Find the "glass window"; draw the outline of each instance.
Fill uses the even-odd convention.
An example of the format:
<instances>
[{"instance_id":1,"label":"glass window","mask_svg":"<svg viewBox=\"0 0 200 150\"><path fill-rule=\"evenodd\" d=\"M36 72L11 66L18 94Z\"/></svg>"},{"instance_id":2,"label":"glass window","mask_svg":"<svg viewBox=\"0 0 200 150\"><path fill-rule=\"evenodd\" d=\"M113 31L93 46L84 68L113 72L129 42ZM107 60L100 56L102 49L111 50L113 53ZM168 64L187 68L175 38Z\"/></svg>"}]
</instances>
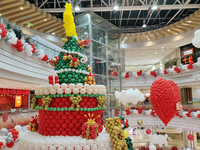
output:
<instances>
[{"instance_id":1,"label":"glass window","mask_svg":"<svg viewBox=\"0 0 200 150\"><path fill-rule=\"evenodd\" d=\"M101 76L97 75L94 77L95 79L96 84L103 85L105 85L106 87L107 83L107 77L105 76Z\"/></svg>"},{"instance_id":2,"label":"glass window","mask_svg":"<svg viewBox=\"0 0 200 150\"><path fill-rule=\"evenodd\" d=\"M105 45L105 32L106 31L102 30L96 26L92 25L92 38L96 41L101 42L99 43L104 43Z\"/></svg>"},{"instance_id":3,"label":"glass window","mask_svg":"<svg viewBox=\"0 0 200 150\"><path fill-rule=\"evenodd\" d=\"M93 72L96 74L105 75L106 75L106 71L107 67L106 62L107 61L96 58L93 58L92 63Z\"/></svg>"},{"instance_id":4,"label":"glass window","mask_svg":"<svg viewBox=\"0 0 200 150\"><path fill-rule=\"evenodd\" d=\"M87 40L89 36L89 25L87 25L77 28L76 29L77 35L79 39L79 40L83 40L81 39L86 40Z\"/></svg>"},{"instance_id":5,"label":"glass window","mask_svg":"<svg viewBox=\"0 0 200 150\"><path fill-rule=\"evenodd\" d=\"M106 59L106 46L104 46L104 45L94 41L93 40L92 49L93 54L91 55L101 58Z\"/></svg>"}]
</instances>

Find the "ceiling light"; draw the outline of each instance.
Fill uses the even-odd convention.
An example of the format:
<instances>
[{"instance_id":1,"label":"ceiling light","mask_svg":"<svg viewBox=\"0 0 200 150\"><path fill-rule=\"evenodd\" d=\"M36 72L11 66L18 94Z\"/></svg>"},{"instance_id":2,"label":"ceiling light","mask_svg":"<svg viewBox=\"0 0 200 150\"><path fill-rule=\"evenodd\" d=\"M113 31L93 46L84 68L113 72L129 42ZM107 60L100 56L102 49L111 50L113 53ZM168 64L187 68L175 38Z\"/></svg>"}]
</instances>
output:
<instances>
[{"instance_id":1,"label":"ceiling light","mask_svg":"<svg viewBox=\"0 0 200 150\"><path fill-rule=\"evenodd\" d=\"M142 55L144 54L142 53L141 53Z\"/></svg>"},{"instance_id":2,"label":"ceiling light","mask_svg":"<svg viewBox=\"0 0 200 150\"><path fill-rule=\"evenodd\" d=\"M177 35L179 33L174 33Z\"/></svg>"},{"instance_id":3,"label":"ceiling light","mask_svg":"<svg viewBox=\"0 0 200 150\"><path fill-rule=\"evenodd\" d=\"M115 11L119 9L119 7L117 3L116 3L113 8Z\"/></svg>"},{"instance_id":4,"label":"ceiling light","mask_svg":"<svg viewBox=\"0 0 200 150\"><path fill-rule=\"evenodd\" d=\"M170 29L167 30L170 31Z\"/></svg>"},{"instance_id":5,"label":"ceiling light","mask_svg":"<svg viewBox=\"0 0 200 150\"><path fill-rule=\"evenodd\" d=\"M163 46L162 48L164 48Z\"/></svg>"},{"instance_id":6,"label":"ceiling light","mask_svg":"<svg viewBox=\"0 0 200 150\"><path fill-rule=\"evenodd\" d=\"M44 21L47 21L45 18Z\"/></svg>"},{"instance_id":7,"label":"ceiling light","mask_svg":"<svg viewBox=\"0 0 200 150\"><path fill-rule=\"evenodd\" d=\"M142 27L145 28L148 26L145 24L145 20L143 20L143 24Z\"/></svg>"},{"instance_id":8,"label":"ceiling light","mask_svg":"<svg viewBox=\"0 0 200 150\"><path fill-rule=\"evenodd\" d=\"M80 11L80 8L77 4L75 7L75 11Z\"/></svg>"},{"instance_id":9,"label":"ceiling light","mask_svg":"<svg viewBox=\"0 0 200 150\"><path fill-rule=\"evenodd\" d=\"M1 12L0 15L1 17Z\"/></svg>"},{"instance_id":10,"label":"ceiling light","mask_svg":"<svg viewBox=\"0 0 200 150\"><path fill-rule=\"evenodd\" d=\"M20 7L21 10L23 10L23 7Z\"/></svg>"},{"instance_id":11,"label":"ceiling light","mask_svg":"<svg viewBox=\"0 0 200 150\"><path fill-rule=\"evenodd\" d=\"M30 27L30 25L27 26Z\"/></svg>"},{"instance_id":12,"label":"ceiling light","mask_svg":"<svg viewBox=\"0 0 200 150\"><path fill-rule=\"evenodd\" d=\"M117 0L115 0L113 8L114 11L115 9L115 11L119 9L119 7L117 3Z\"/></svg>"},{"instance_id":13,"label":"ceiling light","mask_svg":"<svg viewBox=\"0 0 200 150\"><path fill-rule=\"evenodd\" d=\"M198 87L197 86L197 88L198 88Z\"/></svg>"},{"instance_id":14,"label":"ceiling light","mask_svg":"<svg viewBox=\"0 0 200 150\"><path fill-rule=\"evenodd\" d=\"M152 10L157 10L158 8L156 4L155 5L155 1L154 1L152 6L151 9Z\"/></svg>"},{"instance_id":15,"label":"ceiling light","mask_svg":"<svg viewBox=\"0 0 200 150\"><path fill-rule=\"evenodd\" d=\"M187 21L190 23L191 23L191 21Z\"/></svg>"},{"instance_id":16,"label":"ceiling light","mask_svg":"<svg viewBox=\"0 0 200 150\"><path fill-rule=\"evenodd\" d=\"M55 35L55 33L52 33L52 35Z\"/></svg>"},{"instance_id":17,"label":"ceiling light","mask_svg":"<svg viewBox=\"0 0 200 150\"><path fill-rule=\"evenodd\" d=\"M154 53L157 54L157 52Z\"/></svg>"}]
</instances>

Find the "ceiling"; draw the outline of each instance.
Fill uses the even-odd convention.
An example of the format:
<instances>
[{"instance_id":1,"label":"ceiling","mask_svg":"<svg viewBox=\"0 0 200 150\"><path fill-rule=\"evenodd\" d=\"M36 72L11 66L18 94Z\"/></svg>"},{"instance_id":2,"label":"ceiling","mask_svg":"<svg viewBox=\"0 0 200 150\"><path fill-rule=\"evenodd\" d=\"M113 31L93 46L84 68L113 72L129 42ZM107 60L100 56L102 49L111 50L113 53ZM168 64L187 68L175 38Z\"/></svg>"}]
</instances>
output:
<instances>
[{"instance_id":1,"label":"ceiling","mask_svg":"<svg viewBox=\"0 0 200 150\"><path fill-rule=\"evenodd\" d=\"M112 24L121 28L123 32L142 32L163 27L179 21L184 18L188 16L195 11L200 7L200 0L117 0L117 4L120 6L118 11L113 11L112 7L113 8L115 0L68 0L70 1L62 0L27 0L32 4L50 13L58 18L63 18L64 7L66 2L70 2L74 7L78 4L80 6L81 12L77 12L73 9L75 17L84 11L90 10L93 11L100 16L105 19L112 23ZM151 10L151 6L155 2L160 10ZM144 20L148 28L142 28L143 22Z\"/></svg>"}]
</instances>

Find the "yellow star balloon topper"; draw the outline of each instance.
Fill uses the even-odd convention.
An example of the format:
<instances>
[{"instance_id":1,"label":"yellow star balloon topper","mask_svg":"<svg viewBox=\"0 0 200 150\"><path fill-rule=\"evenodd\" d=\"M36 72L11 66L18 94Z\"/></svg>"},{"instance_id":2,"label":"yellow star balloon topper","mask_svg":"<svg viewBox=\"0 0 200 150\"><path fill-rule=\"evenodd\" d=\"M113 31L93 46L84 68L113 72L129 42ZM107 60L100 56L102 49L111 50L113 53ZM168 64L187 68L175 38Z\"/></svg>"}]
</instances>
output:
<instances>
[{"instance_id":1,"label":"yellow star balloon topper","mask_svg":"<svg viewBox=\"0 0 200 150\"><path fill-rule=\"evenodd\" d=\"M65 28L65 32L67 37L70 36L70 37L73 36L77 36L76 30L75 28L74 17L73 17L71 4L67 3L66 3L65 7L65 11L63 15L63 21L65 22L64 26Z\"/></svg>"}]
</instances>

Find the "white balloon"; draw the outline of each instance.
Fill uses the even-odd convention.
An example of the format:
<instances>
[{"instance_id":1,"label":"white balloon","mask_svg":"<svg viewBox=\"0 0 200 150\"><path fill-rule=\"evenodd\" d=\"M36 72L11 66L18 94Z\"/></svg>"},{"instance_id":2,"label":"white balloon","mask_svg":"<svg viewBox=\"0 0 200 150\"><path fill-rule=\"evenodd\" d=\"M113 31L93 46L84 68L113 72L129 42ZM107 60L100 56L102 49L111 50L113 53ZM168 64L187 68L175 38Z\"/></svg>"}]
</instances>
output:
<instances>
[{"instance_id":1,"label":"white balloon","mask_svg":"<svg viewBox=\"0 0 200 150\"><path fill-rule=\"evenodd\" d=\"M86 93L86 89L82 88L80 91L81 94L85 94Z\"/></svg>"},{"instance_id":2,"label":"white balloon","mask_svg":"<svg viewBox=\"0 0 200 150\"><path fill-rule=\"evenodd\" d=\"M17 129L15 130L18 131L18 132L22 130L20 129L23 128L19 125L17 125L13 128Z\"/></svg>"},{"instance_id":3,"label":"white balloon","mask_svg":"<svg viewBox=\"0 0 200 150\"><path fill-rule=\"evenodd\" d=\"M70 94L71 93L71 89L67 88L66 87L65 92L66 94Z\"/></svg>"},{"instance_id":4,"label":"white balloon","mask_svg":"<svg viewBox=\"0 0 200 150\"><path fill-rule=\"evenodd\" d=\"M82 89L83 85L82 83L78 83L77 86L78 89Z\"/></svg>"},{"instance_id":5,"label":"white balloon","mask_svg":"<svg viewBox=\"0 0 200 150\"><path fill-rule=\"evenodd\" d=\"M82 150L82 146L81 148L79 145L74 149L77 150Z\"/></svg>"},{"instance_id":6,"label":"white balloon","mask_svg":"<svg viewBox=\"0 0 200 150\"><path fill-rule=\"evenodd\" d=\"M183 129L180 127L178 127L175 129L177 133L182 133Z\"/></svg>"},{"instance_id":7,"label":"white balloon","mask_svg":"<svg viewBox=\"0 0 200 150\"><path fill-rule=\"evenodd\" d=\"M85 89L89 89L89 84L85 84L84 87Z\"/></svg>"},{"instance_id":8,"label":"white balloon","mask_svg":"<svg viewBox=\"0 0 200 150\"><path fill-rule=\"evenodd\" d=\"M51 146L49 150L56 150L56 147L52 146Z\"/></svg>"},{"instance_id":9,"label":"white balloon","mask_svg":"<svg viewBox=\"0 0 200 150\"><path fill-rule=\"evenodd\" d=\"M196 38L197 37L200 37L200 30L196 30L194 34Z\"/></svg>"},{"instance_id":10,"label":"white balloon","mask_svg":"<svg viewBox=\"0 0 200 150\"><path fill-rule=\"evenodd\" d=\"M59 149L57 150L66 150L61 146L57 148Z\"/></svg>"},{"instance_id":11,"label":"white balloon","mask_svg":"<svg viewBox=\"0 0 200 150\"><path fill-rule=\"evenodd\" d=\"M58 89L57 90L58 95L59 94L63 94L63 90L64 89L60 88Z\"/></svg>"},{"instance_id":12,"label":"white balloon","mask_svg":"<svg viewBox=\"0 0 200 150\"><path fill-rule=\"evenodd\" d=\"M156 150L156 146L154 145L150 145L149 149L150 147L150 150Z\"/></svg>"},{"instance_id":13,"label":"white balloon","mask_svg":"<svg viewBox=\"0 0 200 150\"><path fill-rule=\"evenodd\" d=\"M17 38L15 33L13 32L9 32L11 37L12 43L12 44L16 45L17 43Z\"/></svg>"},{"instance_id":14,"label":"white balloon","mask_svg":"<svg viewBox=\"0 0 200 150\"><path fill-rule=\"evenodd\" d=\"M93 93L92 89L88 89L87 92L87 94L92 94Z\"/></svg>"},{"instance_id":15,"label":"white balloon","mask_svg":"<svg viewBox=\"0 0 200 150\"><path fill-rule=\"evenodd\" d=\"M29 57L32 56L33 53L30 51L26 53L28 57L29 55Z\"/></svg>"},{"instance_id":16,"label":"white balloon","mask_svg":"<svg viewBox=\"0 0 200 150\"><path fill-rule=\"evenodd\" d=\"M78 88L74 88L73 91L73 93L78 94L79 93L79 89Z\"/></svg>"},{"instance_id":17,"label":"white balloon","mask_svg":"<svg viewBox=\"0 0 200 150\"><path fill-rule=\"evenodd\" d=\"M94 140L89 139L87 142L87 143L89 146L93 146L94 144Z\"/></svg>"},{"instance_id":18,"label":"white balloon","mask_svg":"<svg viewBox=\"0 0 200 150\"><path fill-rule=\"evenodd\" d=\"M76 88L75 87L75 84L71 83L70 85L69 83L69 88L72 89Z\"/></svg>"},{"instance_id":19,"label":"white balloon","mask_svg":"<svg viewBox=\"0 0 200 150\"><path fill-rule=\"evenodd\" d=\"M90 150L90 148L87 144L84 148L84 150Z\"/></svg>"},{"instance_id":20,"label":"white balloon","mask_svg":"<svg viewBox=\"0 0 200 150\"><path fill-rule=\"evenodd\" d=\"M49 95L49 90L45 89L44 92L45 95Z\"/></svg>"},{"instance_id":21,"label":"white balloon","mask_svg":"<svg viewBox=\"0 0 200 150\"><path fill-rule=\"evenodd\" d=\"M103 89L102 92L102 94L106 94L106 89Z\"/></svg>"},{"instance_id":22,"label":"white balloon","mask_svg":"<svg viewBox=\"0 0 200 150\"><path fill-rule=\"evenodd\" d=\"M68 85L66 83L62 83L64 84L61 84L61 88L64 89L68 88Z\"/></svg>"},{"instance_id":23,"label":"white balloon","mask_svg":"<svg viewBox=\"0 0 200 150\"><path fill-rule=\"evenodd\" d=\"M66 150L72 150L74 149L70 146L66 148L68 149Z\"/></svg>"},{"instance_id":24,"label":"white balloon","mask_svg":"<svg viewBox=\"0 0 200 150\"><path fill-rule=\"evenodd\" d=\"M100 94L102 94L102 90L100 88L98 92Z\"/></svg>"},{"instance_id":25,"label":"white balloon","mask_svg":"<svg viewBox=\"0 0 200 150\"><path fill-rule=\"evenodd\" d=\"M97 145L94 144L91 148L93 150L97 150Z\"/></svg>"},{"instance_id":26,"label":"white balloon","mask_svg":"<svg viewBox=\"0 0 200 150\"><path fill-rule=\"evenodd\" d=\"M53 88L53 85L49 84L48 86L47 84L47 89L50 90Z\"/></svg>"},{"instance_id":27,"label":"white balloon","mask_svg":"<svg viewBox=\"0 0 200 150\"><path fill-rule=\"evenodd\" d=\"M93 93L96 94L98 94L98 90L96 89L94 89Z\"/></svg>"},{"instance_id":28,"label":"white balloon","mask_svg":"<svg viewBox=\"0 0 200 150\"><path fill-rule=\"evenodd\" d=\"M52 94L56 94L56 90L55 89L51 89L50 92Z\"/></svg>"},{"instance_id":29,"label":"white balloon","mask_svg":"<svg viewBox=\"0 0 200 150\"><path fill-rule=\"evenodd\" d=\"M60 88L60 84L56 83L55 85L54 83L54 89L59 89Z\"/></svg>"},{"instance_id":30,"label":"white balloon","mask_svg":"<svg viewBox=\"0 0 200 150\"><path fill-rule=\"evenodd\" d=\"M42 89L41 91L40 89L39 94L42 95L44 94Z\"/></svg>"}]
</instances>

